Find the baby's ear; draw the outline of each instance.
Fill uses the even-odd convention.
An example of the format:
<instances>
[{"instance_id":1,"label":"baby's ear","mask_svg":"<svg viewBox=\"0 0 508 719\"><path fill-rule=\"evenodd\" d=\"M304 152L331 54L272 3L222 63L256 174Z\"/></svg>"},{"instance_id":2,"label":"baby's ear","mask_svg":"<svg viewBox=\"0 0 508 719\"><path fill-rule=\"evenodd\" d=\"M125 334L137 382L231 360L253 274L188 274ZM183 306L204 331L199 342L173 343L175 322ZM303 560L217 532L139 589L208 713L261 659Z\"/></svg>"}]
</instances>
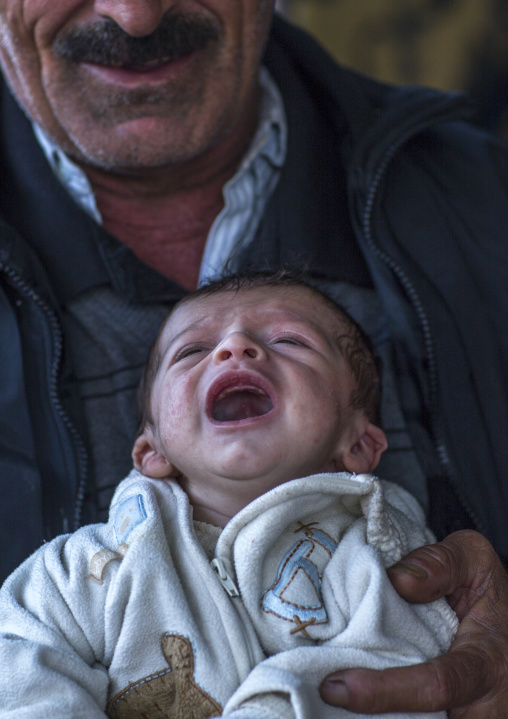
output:
<instances>
[{"instance_id":1,"label":"baby's ear","mask_svg":"<svg viewBox=\"0 0 508 719\"><path fill-rule=\"evenodd\" d=\"M365 417L362 422L359 423L358 430L352 437L350 441L342 451L340 459L342 464L346 471L357 474L372 472L378 464L381 456L387 447L387 439L382 429L373 424Z\"/></svg>"},{"instance_id":2,"label":"baby's ear","mask_svg":"<svg viewBox=\"0 0 508 719\"><path fill-rule=\"evenodd\" d=\"M169 460L160 454L156 448L152 432L148 426L142 434L137 437L131 454L135 468L140 472L146 476L157 479L179 476L179 473Z\"/></svg>"}]
</instances>

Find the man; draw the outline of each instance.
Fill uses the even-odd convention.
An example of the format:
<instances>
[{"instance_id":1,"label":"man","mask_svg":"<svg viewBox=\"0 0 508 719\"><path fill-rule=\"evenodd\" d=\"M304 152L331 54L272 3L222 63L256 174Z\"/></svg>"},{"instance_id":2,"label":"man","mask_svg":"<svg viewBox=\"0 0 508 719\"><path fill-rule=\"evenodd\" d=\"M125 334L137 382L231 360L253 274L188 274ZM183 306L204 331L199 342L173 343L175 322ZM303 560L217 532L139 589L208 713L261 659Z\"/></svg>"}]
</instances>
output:
<instances>
[{"instance_id":1,"label":"man","mask_svg":"<svg viewBox=\"0 0 508 719\"><path fill-rule=\"evenodd\" d=\"M379 475L400 475L427 507L429 520L440 537L456 529L479 529L507 556L505 467L508 463L506 296L506 149L457 121L465 113L460 100L427 92L382 87L339 69L305 36L276 19L265 54L266 71L258 72L273 14L270 0L62 0L55 5L33 0L0 0L1 62L6 81L29 117L24 118L6 88L2 92L2 174L0 252L1 400L2 559L6 573L47 537L103 516L114 484L125 472L125 448L135 432L135 419L128 411L146 350L167 307L198 281L225 266L306 264L317 281L355 308L383 360L387 393L382 416L394 451ZM325 699L360 712L415 711L457 707L450 716L474 718L503 716L508 690L508 581L499 561L483 536L468 532L421 551L389 571L401 595L417 602L447 594L463 623L451 652L430 664L375 674L351 671L322 686Z\"/></svg>"}]
</instances>

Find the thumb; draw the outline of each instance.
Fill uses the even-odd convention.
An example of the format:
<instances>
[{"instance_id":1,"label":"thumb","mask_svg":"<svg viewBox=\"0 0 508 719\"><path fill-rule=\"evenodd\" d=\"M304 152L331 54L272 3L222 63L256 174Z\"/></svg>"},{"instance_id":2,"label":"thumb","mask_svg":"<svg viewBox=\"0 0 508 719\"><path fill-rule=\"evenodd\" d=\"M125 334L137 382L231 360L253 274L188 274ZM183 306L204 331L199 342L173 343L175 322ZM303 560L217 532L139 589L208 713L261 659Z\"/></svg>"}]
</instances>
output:
<instances>
[{"instance_id":1,"label":"thumb","mask_svg":"<svg viewBox=\"0 0 508 719\"><path fill-rule=\"evenodd\" d=\"M398 594L408 601L415 603L428 603L445 595L461 620L486 591L499 583L506 587L506 574L500 560L487 539L476 531L464 530L452 534L439 543L418 548L387 570L391 582Z\"/></svg>"}]
</instances>

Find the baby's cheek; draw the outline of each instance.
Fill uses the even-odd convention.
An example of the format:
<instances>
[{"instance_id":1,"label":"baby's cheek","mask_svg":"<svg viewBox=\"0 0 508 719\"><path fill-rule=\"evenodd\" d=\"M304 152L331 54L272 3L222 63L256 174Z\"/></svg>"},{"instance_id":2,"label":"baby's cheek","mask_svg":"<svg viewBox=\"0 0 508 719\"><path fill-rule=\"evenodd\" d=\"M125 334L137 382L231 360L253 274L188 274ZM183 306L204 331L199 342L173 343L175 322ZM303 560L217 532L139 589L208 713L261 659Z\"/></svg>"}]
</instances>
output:
<instances>
[{"instance_id":1,"label":"baby's cheek","mask_svg":"<svg viewBox=\"0 0 508 719\"><path fill-rule=\"evenodd\" d=\"M161 437L165 440L171 439L179 434L189 422L191 418L191 411L193 404L186 401L182 395L173 393L163 398L159 416L160 418L159 430Z\"/></svg>"}]
</instances>

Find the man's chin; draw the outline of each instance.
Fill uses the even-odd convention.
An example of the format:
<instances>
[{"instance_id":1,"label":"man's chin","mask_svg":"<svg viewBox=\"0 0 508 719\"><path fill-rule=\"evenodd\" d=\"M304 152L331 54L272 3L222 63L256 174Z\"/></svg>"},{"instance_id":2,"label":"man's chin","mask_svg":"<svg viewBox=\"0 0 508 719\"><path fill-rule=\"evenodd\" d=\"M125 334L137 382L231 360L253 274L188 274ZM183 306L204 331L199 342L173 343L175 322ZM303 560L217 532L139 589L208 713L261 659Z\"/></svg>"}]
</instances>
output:
<instances>
[{"instance_id":1,"label":"man's chin","mask_svg":"<svg viewBox=\"0 0 508 719\"><path fill-rule=\"evenodd\" d=\"M68 155L79 164L83 164L99 169L121 173L126 172L171 167L182 165L191 161L202 152L204 143L186 133L189 125L172 122L167 116L154 114L148 115L140 111L128 113L126 119L110 124L105 124L92 119L86 127L72 128L68 136L72 142L66 140L65 144L56 141Z\"/></svg>"},{"instance_id":2,"label":"man's chin","mask_svg":"<svg viewBox=\"0 0 508 719\"><path fill-rule=\"evenodd\" d=\"M64 129L73 147L61 145L63 149L79 161L105 169L134 169L165 166L185 162L204 151L216 135L216 128L222 125L225 105L217 100L218 90L202 68L204 57L191 55L176 61L154 66L151 71L143 72L122 68L114 68L84 63L77 66L63 61L53 68L54 82L46 88L46 94L60 127Z\"/></svg>"}]
</instances>

